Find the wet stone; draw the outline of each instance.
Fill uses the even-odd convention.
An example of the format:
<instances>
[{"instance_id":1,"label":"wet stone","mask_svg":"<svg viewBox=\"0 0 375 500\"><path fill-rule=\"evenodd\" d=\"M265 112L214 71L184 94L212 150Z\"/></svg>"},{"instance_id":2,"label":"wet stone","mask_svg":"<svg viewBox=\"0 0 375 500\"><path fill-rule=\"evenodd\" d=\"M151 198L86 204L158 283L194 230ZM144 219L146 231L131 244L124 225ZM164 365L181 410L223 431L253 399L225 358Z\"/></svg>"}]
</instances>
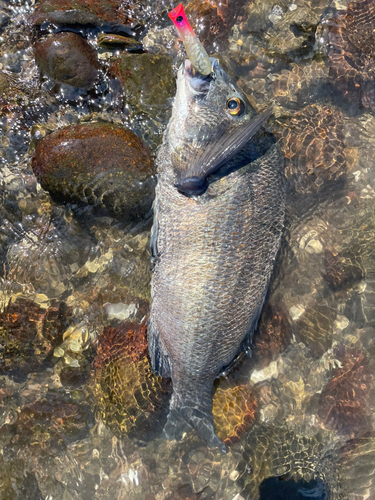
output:
<instances>
[{"instance_id":1,"label":"wet stone","mask_svg":"<svg viewBox=\"0 0 375 500\"><path fill-rule=\"evenodd\" d=\"M333 324L336 317L336 311L330 307L324 304L318 304L313 308L307 308L298 320L297 322L297 326L300 337L304 343L308 345L313 355L317 357L322 355L332 346Z\"/></svg>"},{"instance_id":2,"label":"wet stone","mask_svg":"<svg viewBox=\"0 0 375 500\"><path fill-rule=\"evenodd\" d=\"M253 342L254 346L254 354L256 362L256 368L259 369L263 368L276 359L280 354L290 343L292 336L292 332L286 312L280 307L271 304L269 301L263 310L259 321L258 328L254 336Z\"/></svg>"},{"instance_id":3,"label":"wet stone","mask_svg":"<svg viewBox=\"0 0 375 500\"><path fill-rule=\"evenodd\" d=\"M103 48L114 50L124 49L128 51L141 51L143 48L143 44L135 39L134 38L126 37L122 35L106 33L99 33L97 39L98 45Z\"/></svg>"},{"instance_id":4,"label":"wet stone","mask_svg":"<svg viewBox=\"0 0 375 500\"><path fill-rule=\"evenodd\" d=\"M89 204L98 207L104 206L115 214L121 214L133 219L146 212L150 209L154 193L154 179L155 169L149 150L138 137L125 128L107 123L92 123L67 127L53 132L38 143L32 162L32 168L41 185L60 201Z\"/></svg>"},{"instance_id":5,"label":"wet stone","mask_svg":"<svg viewBox=\"0 0 375 500\"><path fill-rule=\"evenodd\" d=\"M90 24L97 26L106 23L111 23L123 25L129 29L138 25L137 20L133 17L134 13L131 8L119 0L100 0L96 1L90 0L43 0L37 3L34 13L29 17L29 21L34 25L39 26L47 22L59 24L72 24L85 25ZM134 4L142 2L134 2Z\"/></svg>"},{"instance_id":6,"label":"wet stone","mask_svg":"<svg viewBox=\"0 0 375 500\"><path fill-rule=\"evenodd\" d=\"M332 378L320 393L318 415L322 418L326 426L343 434L357 435L371 429L371 416L372 412L370 404L370 395L374 388L374 377L370 362L366 355L356 347L341 345L336 349L336 356L342 366L333 371Z\"/></svg>"},{"instance_id":7,"label":"wet stone","mask_svg":"<svg viewBox=\"0 0 375 500\"><path fill-rule=\"evenodd\" d=\"M54 346L58 343L70 315L71 311L62 303L56 306L51 306L46 309L29 300L18 298L13 302L8 304L0 314L1 325L0 330L0 372L9 374L16 378L24 378L28 373L50 365L49 356Z\"/></svg>"},{"instance_id":8,"label":"wet stone","mask_svg":"<svg viewBox=\"0 0 375 500\"><path fill-rule=\"evenodd\" d=\"M328 184L336 181L353 167L346 157L344 137L344 125L341 112L334 107L317 105L313 104L294 113L290 119L285 122L276 134L280 137L279 144L287 161L286 168L286 175L297 191L303 193L317 192Z\"/></svg>"},{"instance_id":9,"label":"wet stone","mask_svg":"<svg viewBox=\"0 0 375 500\"><path fill-rule=\"evenodd\" d=\"M353 287L353 285L361 281L364 276L364 272L359 262L354 261L358 259L353 259L353 264L348 254L347 256L332 253L328 248L324 253L324 263L325 273L323 277L331 289L335 291Z\"/></svg>"},{"instance_id":10,"label":"wet stone","mask_svg":"<svg viewBox=\"0 0 375 500\"><path fill-rule=\"evenodd\" d=\"M238 465L240 476L238 480L242 487L241 494L246 498L254 498L259 499L259 486L267 479L276 476L297 481L303 478L307 481L314 479L322 479L328 487L336 492L332 499L339 500L345 490L340 480L337 465L325 448L330 437L329 432L313 430L306 432L290 431L284 427L278 427L263 424L254 426L248 435L241 460Z\"/></svg>"},{"instance_id":11,"label":"wet stone","mask_svg":"<svg viewBox=\"0 0 375 500\"><path fill-rule=\"evenodd\" d=\"M374 468L375 458L375 441L373 433L369 433L360 437L349 440L343 447L339 449L340 461L340 465L345 472L347 480L347 490L349 497L362 499L367 497L369 491L373 493L375 484L375 472Z\"/></svg>"},{"instance_id":12,"label":"wet stone","mask_svg":"<svg viewBox=\"0 0 375 500\"><path fill-rule=\"evenodd\" d=\"M80 36L74 33L68 32L54 34L47 38L36 42L35 47L35 58L41 73L46 75L61 83L67 84L78 88L87 89L92 88L98 76L100 65L96 57L95 52L85 40Z\"/></svg>"},{"instance_id":13,"label":"wet stone","mask_svg":"<svg viewBox=\"0 0 375 500\"><path fill-rule=\"evenodd\" d=\"M250 428L255 420L256 412L258 404L256 399L250 388L244 384L236 384L230 380L220 381L213 399L213 414L215 430L219 438L228 446L240 441L243 436Z\"/></svg>"},{"instance_id":14,"label":"wet stone","mask_svg":"<svg viewBox=\"0 0 375 500\"><path fill-rule=\"evenodd\" d=\"M315 101L322 92L328 79L328 71L324 65L316 61L302 65L291 64L291 70L284 69L278 74L272 75L271 81L266 86L267 94L283 106L290 106L294 104L302 105Z\"/></svg>"},{"instance_id":15,"label":"wet stone","mask_svg":"<svg viewBox=\"0 0 375 500\"><path fill-rule=\"evenodd\" d=\"M18 298L15 302L8 304L0 314L0 373L8 373L19 379L25 378L28 373L39 369L42 365L45 358L52 347L49 341L41 335L43 319L45 312L39 305L27 300Z\"/></svg>"},{"instance_id":16,"label":"wet stone","mask_svg":"<svg viewBox=\"0 0 375 500\"><path fill-rule=\"evenodd\" d=\"M123 52L120 58L113 63L109 70L111 75L118 78L123 88L124 103L129 113L130 122L133 128L153 150L161 142L164 128L169 119L171 111L171 101L175 94L175 77L172 66L172 58L166 55L145 53L146 54L131 54Z\"/></svg>"},{"instance_id":17,"label":"wet stone","mask_svg":"<svg viewBox=\"0 0 375 500\"><path fill-rule=\"evenodd\" d=\"M9 117L12 113L24 110L26 106L32 107L32 102L36 96L34 92L30 92L30 89L26 89L24 84L18 80L16 76L9 72L0 71L0 115Z\"/></svg>"},{"instance_id":18,"label":"wet stone","mask_svg":"<svg viewBox=\"0 0 375 500\"><path fill-rule=\"evenodd\" d=\"M247 13L246 4L246 0L225 0L221 1L215 0L192 0L186 4L185 11L194 30L198 35L205 48L209 53L214 52L221 52L228 46L228 35L231 29L238 19L243 20Z\"/></svg>"},{"instance_id":19,"label":"wet stone","mask_svg":"<svg viewBox=\"0 0 375 500\"><path fill-rule=\"evenodd\" d=\"M229 28L220 9L219 2L215 3L215 2L196 0L192 0L187 5L185 11L193 28L198 35L200 40L207 51L211 52L213 49L216 53L219 47L221 47L226 44L227 37Z\"/></svg>"},{"instance_id":20,"label":"wet stone","mask_svg":"<svg viewBox=\"0 0 375 500\"><path fill-rule=\"evenodd\" d=\"M375 7L372 0L362 0L349 3L347 11L337 11L322 20L320 31L323 50L327 52L328 58L329 73L334 85L348 104L357 106L361 104L365 107L375 111L375 87L374 83L375 65L374 37L375 21Z\"/></svg>"},{"instance_id":21,"label":"wet stone","mask_svg":"<svg viewBox=\"0 0 375 500\"><path fill-rule=\"evenodd\" d=\"M96 358L94 362L93 389L98 413L106 426L116 435L120 436L125 434L141 439L161 431L164 418L168 409L168 398L171 393L171 386L170 381L155 376L152 371L148 357L148 351L146 334L147 322L142 323L126 321L113 328L106 327L99 338Z\"/></svg>"},{"instance_id":22,"label":"wet stone","mask_svg":"<svg viewBox=\"0 0 375 500\"><path fill-rule=\"evenodd\" d=\"M282 58L289 61L296 60L300 61L301 56L309 53L313 47L315 30L323 10L326 6L325 0L318 0L311 2L300 0L296 9L291 9L291 3L284 1L275 2L271 0L252 0L247 7L245 20L241 16L241 22L235 25L232 32L231 49L235 51L243 51L269 59Z\"/></svg>"}]
</instances>

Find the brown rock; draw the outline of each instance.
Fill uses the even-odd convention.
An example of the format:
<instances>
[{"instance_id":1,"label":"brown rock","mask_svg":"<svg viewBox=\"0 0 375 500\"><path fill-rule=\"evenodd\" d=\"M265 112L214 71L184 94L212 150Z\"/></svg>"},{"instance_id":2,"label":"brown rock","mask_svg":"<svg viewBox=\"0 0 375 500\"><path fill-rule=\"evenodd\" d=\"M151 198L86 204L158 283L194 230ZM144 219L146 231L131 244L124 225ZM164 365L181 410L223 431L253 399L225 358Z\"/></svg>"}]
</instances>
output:
<instances>
[{"instance_id":1,"label":"brown rock","mask_svg":"<svg viewBox=\"0 0 375 500\"><path fill-rule=\"evenodd\" d=\"M315 192L328 182L335 181L353 167L349 163L348 165L344 140L344 125L341 112L332 106L310 105L295 113L283 126L279 143L286 160L286 175L294 184L296 190L302 193Z\"/></svg>"},{"instance_id":2,"label":"brown rock","mask_svg":"<svg viewBox=\"0 0 375 500\"><path fill-rule=\"evenodd\" d=\"M283 350L290 344L292 333L290 325L285 311L281 308L267 303L262 313L257 331L254 336L254 349L257 362L257 368L263 368L276 359Z\"/></svg>"},{"instance_id":3,"label":"brown rock","mask_svg":"<svg viewBox=\"0 0 375 500\"><path fill-rule=\"evenodd\" d=\"M204 45L206 50L211 51L218 52L227 45L228 34L232 26L236 23L237 19L244 11L244 6L246 2L242 0L238 1L228 0L219 1L215 0L192 0L186 6L185 10L194 30L198 35L200 40Z\"/></svg>"},{"instance_id":4,"label":"brown rock","mask_svg":"<svg viewBox=\"0 0 375 500\"><path fill-rule=\"evenodd\" d=\"M358 349L354 347L349 347L341 345L336 351L336 355L341 364L340 368L334 370L332 379L322 390L319 400L319 415L328 427L343 433L355 433L362 432L367 429L371 430L371 421L370 394L374 386L373 374L368 360L364 354Z\"/></svg>"},{"instance_id":5,"label":"brown rock","mask_svg":"<svg viewBox=\"0 0 375 500\"><path fill-rule=\"evenodd\" d=\"M96 57L95 52L85 40L80 36L74 33L68 32L64 32L51 35L46 39L36 42L35 47L35 58L39 68L43 74L47 75L58 82L70 85L78 88L89 89L93 86L98 76L98 72L100 65Z\"/></svg>"},{"instance_id":6,"label":"brown rock","mask_svg":"<svg viewBox=\"0 0 375 500\"><path fill-rule=\"evenodd\" d=\"M255 421L255 417L258 404L256 399L248 386L244 384L238 385L230 381L226 380L219 384L213 399L213 414L215 429L218 436L225 444L229 446L239 441L244 434L248 431Z\"/></svg>"},{"instance_id":7,"label":"brown rock","mask_svg":"<svg viewBox=\"0 0 375 500\"><path fill-rule=\"evenodd\" d=\"M117 50L124 49L128 51L139 51L143 49L143 44L135 39L121 35L108 33L99 33L97 37L97 42L100 47L106 48L112 50Z\"/></svg>"},{"instance_id":8,"label":"brown rock","mask_svg":"<svg viewBox=\"0 0 375 500\"><path fill-rule=\"evenodd\" d=\"M160 420L160 407L167 407L166 399L171 392L170 383L154 375L149 362L146 331L147 327L147 320L142 323L126 321L114 328L105 328L99 339L96 359L94 365L94 381L93 388L98 411L106 425L116 434L130 433L132 435L144 435L153 430Z\"/></svg>"},{"instance_id":9,"label":"brown rock","mask_svg":"<svg viewBox=\"0 0 375 500\"><path fill-rule=\"evenodd\" d=\"M353 257L353 263L348 255L343 255L333 254L330 250L326 249L324 253L324 263L325 273L323 277L329 286L334 291L336 291L349 288L360 281L364 277L364 273L358 261L357 263Z\"/></svg>"},{"instance_id":10,"label":"brown rock","mask_svg":"<svg viewBox=\"0 0 375 500\"><path fill-rule=\"evenodd\" d=\"M349 4L347 11L336 12L332 17L323 20L322 25L324 45L327 49L329 72L335 86L351 104L361 104L365 107L375 111L375 86L374 82L375 64L374 34L375 30L375 4L373 0L360 0Z\"/></svg>"},{"instance_id":11,"label":"brown rock","mask_svg":"<svg viewBox=\"0 0 375 500\"><path fill-rule=\"evenodd\" d=\"M38 26L47 21L62 24L90 24L99 25L105 22L127 25L136 23L136 21L132 16L132 10L128 7L120 0L43 0L37 3L35 10L30 19L31 23Z\"/></svg>"},{"instance_id":12,"label":"brown rock","mask_svg":"<svg viewBox=\"0 0 375 500\"><path fill-rule=\"evenodd\" d=\"M211 51L214 49L214 45L222 44L227 39L228 31L228 27L221 12L220 11L217 6L209 1L193 0L186 5L186 13L193 28L198 35L200 40L204 45L206 50Z\"/></svg>"},{"instance_id":13,"label":"brown rock","mask_svg":"<svg viewBox=\"0 0 375 500\"><path fill-rule=\"evenodd\" d=\"M52 346L50 342L45 338L41 334L45 310L41 308L38 304L28 300L19 298L14 302L8 304L0 314L0 373L10 374L22 379L29 373L39 368Z\"/></svg>"},{"instance_id":14,"label":"brown rock","mask_svg":"<svg viewBox=\"0 0 375 500\"><path fill-rule=\"evenodd\" d=\"M124 51L119 59L115 61L109 69L109 73L120 81L123 91L124 100L129 112L129 117L137 128L137 132L150 147L154 148L161 143L163 130L169 120L171 111L171 100L174 96L176 91L175 82L175 77L172 66L172 58L167 55L146 53L142 54L130 54Z\"/></svg>"},{"instance_id":15,"label":"brown rock","mask_svg":"<svg viewBox=\"0 0 375 500\"><path fill-rule=\"evenodd\" d=\"M136 135L123 127L107 123L90 123L63 128L47 136L38 143L32 162L32 166L34 173L44 188L61 200L73 202L82 202L106 207L114 213L128 214L130 218L143 214L149 210L153 196L155 167L149 150Z\"/></svg>"},{"instance_id":16,"label":"brown rock","mask_svg":"<svg viewBox=\"0 0 375 500\"><path fill-rule=\"evenodd\" d=\"M313 308L307 308L298 321L297 326L299 334L303 342L308 345L313 356L318 357L322 356L326 351L332 347L332 339L333 323L336 317L336 311L324 304L320 304Z\"/></svg>"}]
</instances>

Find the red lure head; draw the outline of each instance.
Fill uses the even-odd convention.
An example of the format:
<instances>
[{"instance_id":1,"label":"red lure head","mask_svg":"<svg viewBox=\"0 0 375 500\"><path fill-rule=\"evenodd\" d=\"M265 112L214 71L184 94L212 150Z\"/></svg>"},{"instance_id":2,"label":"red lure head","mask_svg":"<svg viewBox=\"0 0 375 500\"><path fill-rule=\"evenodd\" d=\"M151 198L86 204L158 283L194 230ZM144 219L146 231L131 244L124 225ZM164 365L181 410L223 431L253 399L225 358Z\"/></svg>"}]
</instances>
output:
<instances>
[{"instance_id":1,"label":"red lure head","mask_svg":"<svg viewBox=\"0 0 375 500\"><path fill-rule=\"evenodd\" d=\"M168 14L169 18L171 19L177 30L183 41L188 34L195 38L195 34L188 20L182 4L180 4L169 13Z\"/></svg>"}]
</instances>

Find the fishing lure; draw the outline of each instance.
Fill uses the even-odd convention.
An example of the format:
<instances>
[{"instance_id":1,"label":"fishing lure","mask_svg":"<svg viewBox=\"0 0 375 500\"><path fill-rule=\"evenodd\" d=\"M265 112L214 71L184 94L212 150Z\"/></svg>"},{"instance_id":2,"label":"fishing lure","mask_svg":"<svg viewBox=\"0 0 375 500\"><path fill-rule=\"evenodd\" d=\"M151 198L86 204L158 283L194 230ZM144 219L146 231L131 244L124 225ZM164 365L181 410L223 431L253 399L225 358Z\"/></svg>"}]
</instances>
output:
<instances>
[{"instance_id":1,"label":"fishing lure","mask_svg":"<svg viewBox=\"0 0 375 500\"><path fill-rule=\"evenodd\" d=\"M187 55L194 69L203 75L208 75L212 72L211 63L209 57L201 42L195 34L188 20L182 4L180 4L168 14L168 15L175 26L184 44Z\"/></svg>"}]
</instances>

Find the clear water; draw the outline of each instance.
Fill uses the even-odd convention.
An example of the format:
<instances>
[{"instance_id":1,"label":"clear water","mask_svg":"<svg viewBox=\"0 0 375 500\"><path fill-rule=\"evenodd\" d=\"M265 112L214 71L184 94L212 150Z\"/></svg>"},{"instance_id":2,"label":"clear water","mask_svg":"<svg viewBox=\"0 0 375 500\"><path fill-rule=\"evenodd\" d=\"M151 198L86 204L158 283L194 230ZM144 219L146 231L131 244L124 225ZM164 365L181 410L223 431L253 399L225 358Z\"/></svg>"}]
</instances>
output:
<instances>
[{"instance_id":1,"label":"clear water","mask_svg":"<svg viewBox=\"0 0 375 500\"><path fill-rule=\"evenodd\" d=\"M273 103L276 117L268 125L280 141L286 160L288 191L285 237L272 281L269 300L255 337L252 357L242 361L229 376L217 381L214 409L216 430L229 447L226 456L208 448L193 432L178 443L160 439L171 390L170 383L155 379L149 371L142 328L148 311L150 278L148 244L151 217L132 223L54 200L37 184L30 165L37 141L52 131L71 124L101 120L123 124L136 132L155 153L169 116L171 99L153 106L161 79L155 79L156 94L149 95L139 80L140 97L130 96L123 106L121 85L104 74L94 91L84 92L39 76L32 48L35 39L60 28L49 24L34 32L28 20L34 8L33 2L1 2L0 72L7 82L0 101L1 160L0 251L0 498L5 500L214 499L222 500L303 498L360 500L375 498L374 370L375 362L375 294L374 269L375 211L375 126L373 110L372 0L331 2L327 0L255 1L218 4L219 16L199 19L200 35L260 111ZM165 14L169 5L159 2L134 2L133 12L143 22L143 44L150 53L171 55L174 75L183 55ZM85 35L107 67L120 53L99 47L96 41L99 29L89 26L67 27ZM347 34L343 38L341 23L345 17ZM346 17L348 6L354 13L351 21ZM130 355L128 345L138 346Z\"/></svg>"}]
</instances>

